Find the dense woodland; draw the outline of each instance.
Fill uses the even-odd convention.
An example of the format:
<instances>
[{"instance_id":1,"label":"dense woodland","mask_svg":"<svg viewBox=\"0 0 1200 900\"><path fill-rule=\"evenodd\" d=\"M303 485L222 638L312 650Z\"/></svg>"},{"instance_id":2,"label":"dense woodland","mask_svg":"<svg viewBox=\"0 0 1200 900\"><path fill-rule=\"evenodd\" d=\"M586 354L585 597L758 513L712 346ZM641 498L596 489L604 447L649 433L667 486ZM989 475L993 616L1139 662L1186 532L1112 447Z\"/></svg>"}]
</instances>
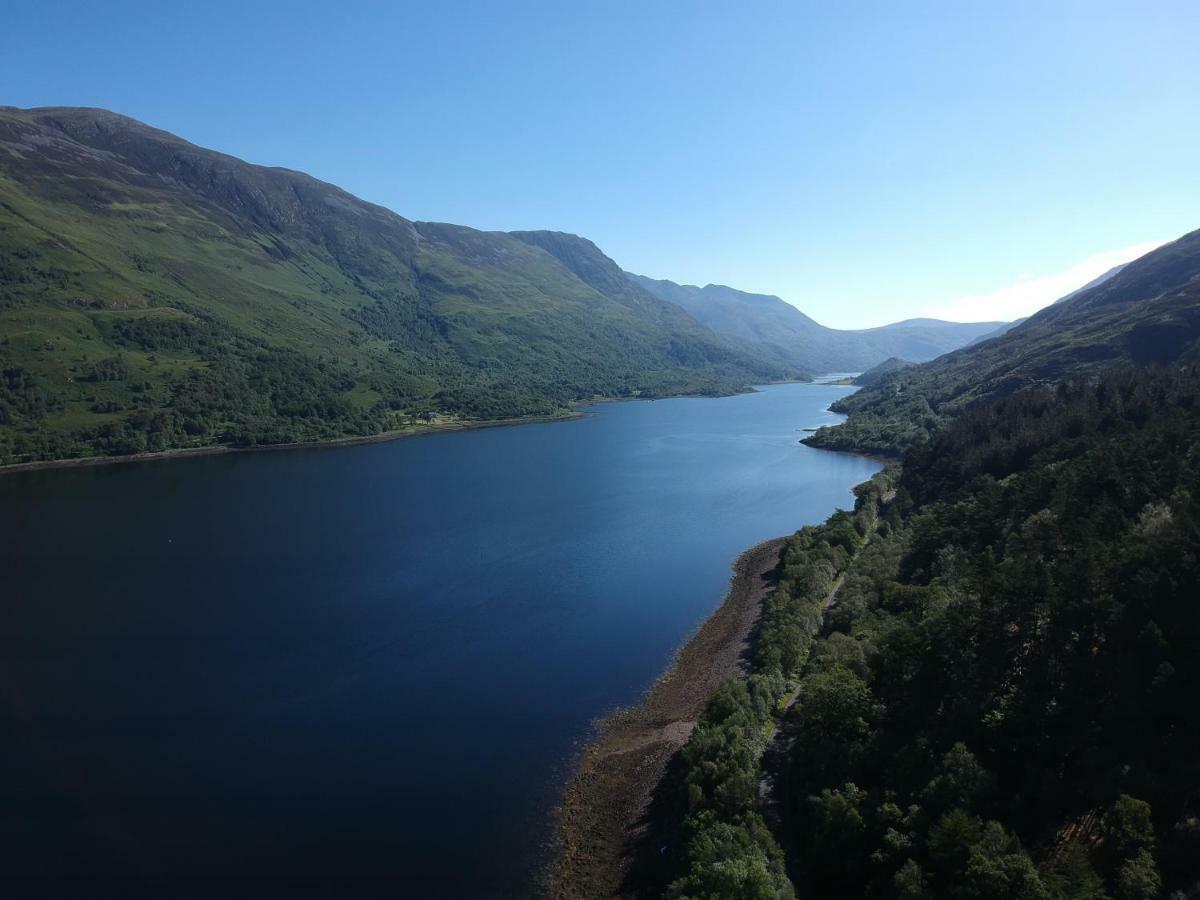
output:
<instances>
[{"instance_id":1,"label":"dense woodland","mask_svg":"<svg viewBox=\"0 0 1200 900\"><path fill-rule=\"evenodd\" d=\"M801 678L798 733L791 763L791 824L817 897L1140 899L1200 897L1200 727L1195 714L1200 674L1200 370L1185 366L1168 369L1124 369L973 405L907 452L892 497L875 490L860 500L855 519L842 512L820 529L804 529L789 545L780 593L765 613L754 676L717 694L686 751L687 789L681 801L692 830L687 870L671 889L676 897L787 897L790 893L779 850L746 795L775 705L790 675ZM843 565L847 576L824 623L819 622L819 597ZM877 504L881 517L873 530L866 511Z\"/></svg>"},{"instance_id":2,"label":"dense woodland","mask_svg":"<svg viewBox=\"0 0 1200 900\"><path fill-rule=\"evenodd\" d=\"M890 491L890 475L882 474L858 488L855 513L840 511L821 526L805 527L788 541L781 560L781 575L776 589L766 602L756 638L752 673L748 678L730 680L711 698L683 752L678 815L683 817L684 846L678 862L679 874L667 893L671 898L772 898L793 896L780 849L757 808L761 758L772 726L806 662L821 622L824 603L838 576L845 572L867 536L873 532L883 497Z\"/></svg>"},{"instance_id":3,"label":"dense woodland","mask_svg":"<svg viewBox=\"0 0 1200 900\"><path fill-rule=\"evenodd\" d=\"M1200 613L1195 592L1200 581L1200 374L1192 368L1172 371L1115 371L1098 380L1015 396L967 411L906 459L897 494L879 534L855 567L822 640L830 652L812 654L807 677L858 700L833 704L796 753L794 767L809 868L819 883L873 896L964 897L1147 898L1200 890L1200 727L1194 719L1200 664Z\"/></svg>"}]
</instances>

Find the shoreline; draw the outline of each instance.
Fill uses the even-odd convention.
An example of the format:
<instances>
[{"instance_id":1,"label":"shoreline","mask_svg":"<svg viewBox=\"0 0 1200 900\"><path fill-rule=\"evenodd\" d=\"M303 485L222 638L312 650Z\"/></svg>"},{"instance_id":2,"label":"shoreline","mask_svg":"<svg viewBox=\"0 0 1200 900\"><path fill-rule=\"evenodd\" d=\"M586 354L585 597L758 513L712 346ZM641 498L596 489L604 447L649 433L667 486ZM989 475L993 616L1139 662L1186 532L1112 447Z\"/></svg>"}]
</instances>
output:
<instances>
[{"instance_id":1,"label":"shoreline","mask_svg":"<svg viewBox=\"0 0 1200 900\"><path fill-rule=\"evenodd\" d=\"M51 460L40 460L0 465L0 477L20 472L53 469L66 469L140 462L155 462L222 454L341 447L384 443L407 438L490 428L572 421L589 418L591 414L585 411L587 407L603 404L691 398L698 397L712 399L730 395L701 395L681 394L661 397L604 397L578 401L572 407L572 411L558 415L518 417L488 420L477 420L418 426L404 430L399 429L377 434L245 447L222 445L171 449L123 455L82 457ZM802 381L762 382L762 385L814 383ZM757 393L757 386L751 385L743 393Z\"/></svg>"},{"instance_id":2,"label":"shoreline","mask_svg":"<svg viewBox=\"0 0 1200 900\"><path fill-rule=\"evenodd\" d=\"M639 883L648 880L636 870L654 865L651 844L663 839L656 829L655 806L666 800L659 786L670 783L666 776L709 697L727 678L748 672L748 657L765 598L772 589L786 536L760 542L742 553L732 564L730 584L722 603L678 650L669 666L636 706L617 710L598 722L595 736L584 747L556 812L554 855L546 874L547 894L559 900L638 896Z\"/></svg>"},{"instance_id":3,"label":"shoreline","mask_svg":"<svg viewBox=\"0 0 1200 900\"><path fill-rule=\"evenodd\" d=\"M239 447L224 445L172 449L116 456L81 457L55 460L40 460L0 466L0 477L20 472L53 469L81 468L141 462L155 462L216 455L345 447L384 443L408 438L481 429L572 421L588 418L590 413L577 410L573 412L554 416L534 416L425 425L406 430L395 430L372 435L351 436L320 440Z\"/></svg>"}]
</instances>

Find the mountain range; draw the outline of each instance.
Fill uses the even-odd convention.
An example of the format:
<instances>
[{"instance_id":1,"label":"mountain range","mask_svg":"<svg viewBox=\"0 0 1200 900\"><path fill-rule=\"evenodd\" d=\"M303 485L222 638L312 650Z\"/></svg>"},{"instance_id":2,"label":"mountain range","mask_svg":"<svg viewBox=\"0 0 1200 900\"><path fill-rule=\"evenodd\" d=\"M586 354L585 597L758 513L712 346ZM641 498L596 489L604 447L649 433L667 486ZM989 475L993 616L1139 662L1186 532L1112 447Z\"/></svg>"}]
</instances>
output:
<instances>
[{"instance_id":1,"label":"mountain range","mask_svg":"<svg viewBox=\"0 0 1200 900\"><path fill-rule=\"evenodd\" d=\"M779 365L806 365L810 370L823 373L864 371L891 357L923 362L962 346L1003 326L1001 322L957 323L925 318L911 319L879 327L859 330L842 330L825 327L777 296L749 293L713 283L700 287L628 274L631 279L657 297L676 304L716 332L754 345Z\"/></svg>"},{"instance_id":2,"label":"mountain range","mask_svg":"<svg viewBox=\"0 0 1200 900\"><path fill-rule=\"evenodd\" d=\"M587 239L555 232L485 232L461 226L410 220L300 172L254 165L98 108L0 109L0 463L224 444L251 445L366 435L435 423L564 414L573 403L591 398L731 393L754 383L866 368L892 355L925 360L993 327L916 320L859 332L827 330L782 301L719 288L692 289L631 277Z\"/></svg>"},{"instance_id":3,"label":"mountain range","mask_svg":"<svg viewBox=\"0 0 1200 900\"><path fill-rule=\"evenodd\" d=\"M837 402L833 408L850 416L848 423L820 430L805 441L815 446L896 454L925 439L937 427L974 404L1032 389L1049 390L1071 379L1094 378L1098 372L1121 366L1174 366L1200 363L1200 231L1194 231L1098 278L996 336L962 348L923 364L898 368L874 380L857 393Z\"/></svg>"}]
</instances>

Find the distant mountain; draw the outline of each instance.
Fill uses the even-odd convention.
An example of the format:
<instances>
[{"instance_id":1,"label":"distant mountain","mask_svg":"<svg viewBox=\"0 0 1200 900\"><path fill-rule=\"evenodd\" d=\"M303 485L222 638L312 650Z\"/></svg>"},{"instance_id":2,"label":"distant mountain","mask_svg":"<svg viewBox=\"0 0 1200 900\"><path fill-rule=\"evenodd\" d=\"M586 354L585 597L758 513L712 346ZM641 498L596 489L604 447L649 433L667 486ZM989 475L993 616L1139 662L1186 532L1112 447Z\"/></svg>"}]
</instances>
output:
<instances>
[{"instance_id":1,"label":"distant mountain","mask_svg":"<svg viewBox=\"0 0 1200 900\"><path fill-rule=\"evenodd\" d=\"M999 336L946 355L931 362L898 371L840 402L834 407L851 415L848 423L819 431L807 440L815 446L894 453L923 438L946 419L973 403L1033 388L1048 387L1075 376L1092 376L1104 369L1122 365L1167 365L1200 363L1200 231L1195 231L1097 279L1091 286L1076 291Z\"/></svg>"},{"instance_id":2,"label":"distant mountain","mask_svg":"<svg viewBox=\"0 0 1200 900\"><path fill-rule=\"evenodd\" d=\"M930 360L997 329L1002 323L994 322L962 324L931 319L912 319L876 328L857 330L842 330L825 327L778 297L744 292L720 285L690 286L628 273L630 279L659 298L678 305L716 332L761 346L773 362L819 372L864 371L893 356L916 361Z\"/></svg>"},{"instance_id":3,"label":"distant mountain","mask_svg":"<svg viewBox=\"0 0 1200 900\"><path fill-rule=\"evenodd\" d=\"M369 434L422 420L482 419L561 412L580 397L732 392L750 383L801 375L799 366L748 352L672 305L635 286L591 243L568 235L487 233L456 225L414 222L300 172L252 165L111 112L91 108L0 109L0 461L156 450L185 446L267 443Z\"/></svg>"},{"instance_id":4,"label":"distant mountain","mask_svg":"<svg viewBox=\"0 0 1200 900\"><path fill-rule=\"evenodd\" d=\"M873 384L894 373L915 365L915 363L896 357L892 357L854 378L853 383L861 387Z\"/></svg>"}]
</instances>

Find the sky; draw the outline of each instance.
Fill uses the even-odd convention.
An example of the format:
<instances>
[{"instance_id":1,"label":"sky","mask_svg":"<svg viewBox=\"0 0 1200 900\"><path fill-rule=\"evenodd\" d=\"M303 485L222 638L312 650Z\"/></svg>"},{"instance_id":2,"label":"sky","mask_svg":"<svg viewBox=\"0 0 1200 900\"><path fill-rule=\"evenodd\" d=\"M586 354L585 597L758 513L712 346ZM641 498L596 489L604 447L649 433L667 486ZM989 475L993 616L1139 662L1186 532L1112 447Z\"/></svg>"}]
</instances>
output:
<instances>
[{"instance_id":1,"label":"sky","mask_svg":"<svg viewBox=\"0 0 1200 900\"><path fill-rule=\"evenodd\" d=\"M406 216L500 230L545 228L583 234L629 271L686 283L716 283L781 296L828 326L860 328L925 314L964 321L1005 320L1030 313L1107 269L1200 226L1200 2L790 2L350 2L72 2L5 0L0 5L0 104L102 106L256 163L300 169Z\"/></svg>"}]
</instances>

